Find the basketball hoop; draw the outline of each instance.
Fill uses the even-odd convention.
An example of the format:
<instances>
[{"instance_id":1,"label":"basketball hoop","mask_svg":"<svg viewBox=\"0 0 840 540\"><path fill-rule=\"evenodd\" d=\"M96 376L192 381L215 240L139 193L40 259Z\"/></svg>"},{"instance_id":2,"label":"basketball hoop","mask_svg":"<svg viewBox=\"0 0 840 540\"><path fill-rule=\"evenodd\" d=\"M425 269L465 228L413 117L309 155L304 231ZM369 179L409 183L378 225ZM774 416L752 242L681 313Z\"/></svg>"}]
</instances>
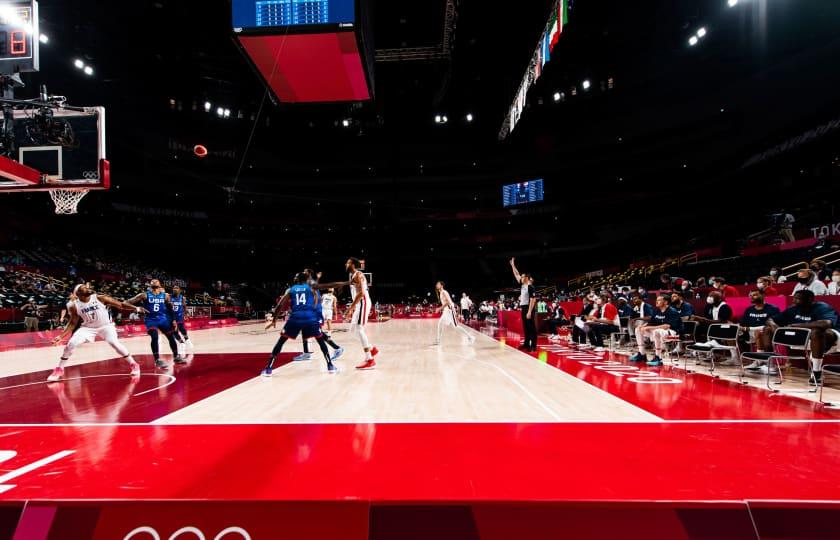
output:
<instances>
[{"instance_id":1,"label":"basketball hoop","mask_svg":"<svg viewBox=\"0 0 840 540\"><path fill-rule=\"evenodd\" d=\"M55 213L62 215L76 214L78 211L78 205L81 200L90 190L86 188L77 188L73 189L50 189L49 193L55 205Z\"/></svg>"}]
</instances>

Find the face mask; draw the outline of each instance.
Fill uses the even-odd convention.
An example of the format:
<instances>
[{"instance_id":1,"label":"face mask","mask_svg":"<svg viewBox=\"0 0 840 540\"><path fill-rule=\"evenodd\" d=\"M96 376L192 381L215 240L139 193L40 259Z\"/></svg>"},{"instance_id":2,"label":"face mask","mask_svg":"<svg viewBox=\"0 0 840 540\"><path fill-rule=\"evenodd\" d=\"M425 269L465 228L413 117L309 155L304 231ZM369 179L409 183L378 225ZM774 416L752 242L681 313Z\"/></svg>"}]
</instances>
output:
<instances>
[{"instance_id":1,"label":"face mask","mask_svg":"<svg viewBox=\"0 0 840 540\"><path fill-rule=\"evenodd\" d=\"M714 304L715 300L713 297L709 296L708 296L706 300L708 304Z\"/></svg>"},{"instance_id":2,"label":"face mask","mask_svg":"<svg viewBox=\"0 0 840 540\"><path fill-rule=\"evenodd\" d=\"M689 288L690 287L686 284L683 284L682 286L682 290L688 290Z\"/></svg>"},{"instance_id":3,"label":"face mask","mask_svg":"<svg viewBox=\"0 0 840 540\"><path fill-rule=\"evenodd\" d=\"M773 270L771 270L770 273L771 276L775 276L779 273L777 271Z\"/></svg>"},{"instance_id":4,"label":"face mask","mask_svg":"<svg viewBox=\"0 0 840 540\"><path fill-rule=\"evenodd\" d=\"M832 281L835 283L840 283L840 275L836 275L832 276Z\"/></svg>"},{"instance_id":5,"label":"face mask","mask_svg":"<svg viewBox=\"0 0 840 540\"><path fill-rule=\"evenodd\" d=\"M646 291L642 288L639 288L638 290L639 294L644 294L645 292Z\"/></svg>"},{"instance_id":6,"label":"face mask","mask_svg":"<svg viewBox=\"0 0 840 540\"><path fill-rule=\"evenodd\" d=\"M814 272L818 272L820 271L819 267L815 266L811 266L811 268Z\"/></svg>"},{"instance_id":7,"label":"face mask","mask_svg":"<svg viewBox=\"0 0 840 540\"><path fill-rule=\"evenodd\" d=\"M757 283L756 285L759 290L764 290L765 288L765 287L764 283Z\"/></svg>"},{"instance_id":8,"label":"face mask","mask_svg":"<svg viewBox=\"0 0 840 540\"><path fill-rule=\"evenodd\" d=\"M798 277L797 280L800 284L808 284L810 279L809 277Z\"/></svg>"}]
</instances>

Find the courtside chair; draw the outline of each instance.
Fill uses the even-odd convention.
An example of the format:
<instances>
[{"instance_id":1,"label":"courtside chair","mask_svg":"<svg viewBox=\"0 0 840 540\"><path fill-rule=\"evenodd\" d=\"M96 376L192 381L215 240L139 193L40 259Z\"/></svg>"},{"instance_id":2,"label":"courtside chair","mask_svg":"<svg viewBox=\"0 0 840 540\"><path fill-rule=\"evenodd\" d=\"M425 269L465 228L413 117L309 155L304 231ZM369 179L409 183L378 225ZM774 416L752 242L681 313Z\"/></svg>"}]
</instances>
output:
<instances>
[{"instance_id":1,"label":"courtside chair","mask_svg":"<svg viewBox=\"0 0 840 540\"><path fill-rule=\"evenodd\" d=\"M619 332L615 332L611 333L610 338L610 342L609 349L611 353L616 351L619 347L622 336L628 336L628 341L630 340L628 327L630 318L626 317L620 317L620 323Z\"/></svg>"},{"instance_id":2,"label":"courtside chair","mask_svg":"<svg viewBox=\"0 0 840 540\"><path fill-rule=\"evenodd\" d=\"M781 366L783 360L787 365L790 359L805 357L808 367L809 377L811 373L810 352L810 328L781 327L775 331L772 340L773 352L744 352L741 356L741 366L744 360L757 361L766 361L768 366L766 382L767 388L773 392L779 392L780 389L771 387L771 365L775 365L779 380L775 384L780 385L784 382ZM786 347L787 353L778 352L780 347ZM798 351L803 355L791 356L792 351ZM809 392L817 392L815 388Z\"/></svg>"},{"instance_id":3,"label":"courtside chair","mask_svg":"<svg viewBox=\"0 0 840 540\"><path fill-rule=\"evenodd\" d=\"M836 403L834 403L823 401L823 387L825 383L825 379L827 375L834 377L840 377L840 365L836 364L832 364L828 365L823 365L822 372L822 377L820 385L819 401L823 404L828 406L839 405Z\"/></svg>"},{"instance_id":4,"label":"courtside chair","mask_svg":"<svg viewBox=\"0 0 840 540\"><path fill-rule=\"evenodd\" d=\"M684 350L687 350L687 347L696 343L696 338L695 336L698 325L697 321L683 321L683 327L682 331L679 335L664 339L666 346L673 345L678 345L679 351L673 361L677 366ZM688 358L686 355L685 364L685 372L691 372L688 368ZM672 352L670 348L667 348L668 355L671 356Z\"/></svg>"},{"instance_id":5,"label":"courtside chair","mask_svg":"<svg viewBox=\"0 0 840 540\"><path fill-rule=\"evenodd\" d=\"M708 330L707 342L715 341L720 344L716 346L696 343L687 346L686 350L707 356L710 361L710 369L709 374L718 379L720 375L715 375L715 353L720 352L728 352L732 358L740 361L740 356L738 353L738 339L741 333L741 329L740 325L732 323L717 323L711 325ZM743 364L741 363L739 377L742 381L743 371Z\"/></svg>"}]
</instances>

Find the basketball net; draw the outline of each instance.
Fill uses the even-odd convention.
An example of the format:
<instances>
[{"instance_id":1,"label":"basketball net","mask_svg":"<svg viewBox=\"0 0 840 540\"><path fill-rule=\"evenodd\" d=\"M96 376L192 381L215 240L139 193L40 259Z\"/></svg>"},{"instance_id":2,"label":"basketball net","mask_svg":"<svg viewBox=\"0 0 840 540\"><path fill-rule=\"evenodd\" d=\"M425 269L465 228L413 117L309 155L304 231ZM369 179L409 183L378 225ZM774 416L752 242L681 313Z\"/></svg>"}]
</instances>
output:
<instances>
[{"instance_id":1,"label":"basketball net","mask_svg":"<svg viewBox=\"0 0 840 540\"><path fill-rule=\"evenodd\" d=\"M89 189L81 188L73 189L53 189L49 190L50 195L55 205L55 213L63 215L74 214L78 213L78 205L81 200L89 191Z\"/></svg>"}]
</instances>

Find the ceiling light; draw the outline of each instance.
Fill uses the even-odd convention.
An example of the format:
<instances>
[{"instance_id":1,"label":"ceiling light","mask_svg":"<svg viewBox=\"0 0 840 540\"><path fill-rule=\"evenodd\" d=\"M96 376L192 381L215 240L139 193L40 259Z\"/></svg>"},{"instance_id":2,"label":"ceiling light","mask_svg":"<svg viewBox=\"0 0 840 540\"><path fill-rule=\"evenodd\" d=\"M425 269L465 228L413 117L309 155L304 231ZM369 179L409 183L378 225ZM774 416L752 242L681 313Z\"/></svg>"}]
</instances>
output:
<instances>
[{"instance_id":1,"label":"ceiling light","mask_svg":"<svg viewBox=\"0 0 840 540\"><path fill-rule=\"evenodd\" d=\"M738 0L728 0L728 2L727 2L729 7L733 7L737 5L738 4Z\"/></svg>"},{"instance_id":2,"label":"ceiling light","mask_svg":"<svg viewBox=\"0 0 840 540\"><path fill-rule=\"evenodd\" d=\"M224 108L220 107L218 107L216 111L218 116L221 117L224 115Z\"/></svg>"},{"instance_id":3,"label":"ceiling light","mask_svg":"<svg viewBox=\"0 0 840 540\"><path fill-rule=\"evenodd\" d=\"M442 119L441 115L436 115L435 118L435 122L437 123L441 123Z\"/></svg>"},{"instance_id":4,"label":"ceiling light","mask_svg":"<svg viewBox=\"0 0 840 540\"><path fill-rule=\"evenodd\" d=\"M343 119L342 122L343 127L349 127L350 125L350 121L347 119Z\"/></svg>"},{"instance_id":5,"label":"ceiling light","mask_svg":"<svg viewBox=\"0 0 840 540\"><path fill-rule=\"evenodd\" d=\"M206 112L209 112L211 110L212 104L208 101L207 100L204 104L204 108Z\"/></svg>"},{"instance_id":6,"label":"ceiling light","mask_svg":"<svg viewBox=\"0 0 840 540\"><path fill-rule=\"evenodd\" d=\"M449 122L448 121L448 117L444 115L442 118L442 122L445 123Z\"/></svg>"},{"instance_id":7,"label":"ceiling light","mask_svg":"<svg viewBox=\"0 0 840 540\"><path fill-rule=\"evenodd\" d=\"M697 36L698 38L702 38L706 35L707 31L705 27L700 27L697 32Z\"/></svg>"},{"instance_id":8,"label":"ceiling light","mask_svg":"<svg viewBox=\"0 0 840 540\"><path fill-rule=\"evenodd\" d=\"M587 79L582 82L582 87L584 90L588 90L590 88L591 84L589 80Z\"/></svg>"},{"instance_id":9,"label":"ceiling light","mask_svg":"<svg viewBox=\"0 0 840 540\"><path fill-rule=\"evenodd\" d=\"M698 38L695 36L691 36L688 41L689 45L691 46L695 46L698 42Z\"/></svg>"},{"instance_id":10,"label":"ceiling light","mask_svg":"<svg viewBox=\"0 0 840 540\"><path fill-rule=\"evenodd\" d=\"M44 34L40 34L39 39L41 43L46 44L50 41L49 40L48 36Z\"/></svg>"},{"instance_id":11,"label":"ceiling light","mask_svg":"<svg viewBox=\"0 0 840 540\"><path fill-rule=\"evenodd\" d=\"M229 118L231 114L231 113L230 109L225 109L224 112L224 116L225 118Z\"/></svg>"},{"instance_id":12,"label":"ceiling light","mask_svg":"<svg viewBox=\"0 0 840 540\"><path fill-rule=\"evenodd\" d=\"M82 60L78 59L77 58L74 62L75 67L79 69L83 69L85 66L84 62Z\"/></svg>"},{"instance_id":13,"label":"ceiling light","mask_svg":"<svg viewBox=\"0 0 840 540\"><path fill-rule=\"evenodd\" d=\"M85 66L84 69L84 73L87 75L92 76L94 71L93 72L93 68L90 66Z\"/></svg>"},{"instance_id":14,"label":"ceiling light","mask_svg":"<svg viewBox=\"0 0 840 540\"><path fill-rule=\"evenodd\" d=\"M469 112L466 116L467 123L468 122L472 122L474 118L472 114L470 113Z\"/></svg>"},{"instance_id":15,"label":"ceiling light","mask_svg":"<svg viewBox=\"0 0 840 540\"><path fill-rule=\"evenodd\" d=\"M555 102L559 102L561 98L561 96L560 92L555 92L553 96L553 98Z\"/></svg>"}]
</instances>

